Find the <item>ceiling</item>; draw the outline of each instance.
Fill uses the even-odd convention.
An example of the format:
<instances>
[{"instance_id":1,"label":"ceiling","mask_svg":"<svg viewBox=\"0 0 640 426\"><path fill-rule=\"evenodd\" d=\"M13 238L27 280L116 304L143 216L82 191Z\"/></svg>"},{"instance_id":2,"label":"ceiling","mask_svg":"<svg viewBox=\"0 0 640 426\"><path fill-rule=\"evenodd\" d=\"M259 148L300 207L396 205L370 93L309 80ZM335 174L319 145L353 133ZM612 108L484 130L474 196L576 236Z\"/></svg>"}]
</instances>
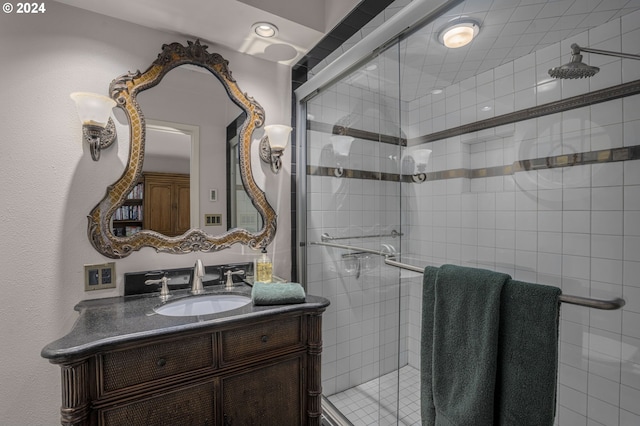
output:
<instances>
[{"instance_id":1,"label":"ceiling","mask_svg":"<svg viewBox=\"0 0 640 426\"><path fill-rule=\"evenodd\" d=\"M360 0L192 0L55 0L61 3L166 32L175 34L192 39L200 39L206 44L217 44L233 50L288 65L293 65L309 50L314 46L358 4ZM279 31L276 37L269 39L263 39L254 34L251 26L255 23L265 21L275 24Z\"/></svg>"},{"instance_id":2,"label":"ceiling","mask_svg":"<svg viewBox=\"0 0 640 426\"><path fill-rule=\"evenodd\" d=\"M446 87L524 56L640 9L640 0L467 0L400 42L400 50L384 55L385 60L395 56L400 58L400 74L403 100L411 100L424 96L434 89ZM445 48L438 40L438 34L448 21L462 16L472 18L480 23L481 27L479 34L468 46L454 49ZM389 74L390 78L381 77L378 70L367 64L348 78L348 82L373 90L383 90L397 91L397 75ZM568 54L558 66L569 61L569 43L562 50ZM394 70L394 66L385 65L381 68Z\"/></svg>"}]
</instances>

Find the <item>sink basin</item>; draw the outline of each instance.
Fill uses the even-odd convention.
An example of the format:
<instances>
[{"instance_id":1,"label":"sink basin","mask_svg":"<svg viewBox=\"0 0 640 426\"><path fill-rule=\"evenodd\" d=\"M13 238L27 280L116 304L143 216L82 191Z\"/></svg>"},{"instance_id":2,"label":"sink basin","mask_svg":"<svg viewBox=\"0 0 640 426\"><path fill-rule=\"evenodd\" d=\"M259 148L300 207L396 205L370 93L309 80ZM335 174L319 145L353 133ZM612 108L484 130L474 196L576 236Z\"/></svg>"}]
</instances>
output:
<instances>
[{"instance_id":1,"label":"sink basin","mask_svg":"<svg viewBox=\"0 0 640 426\"><path fill-rule=\"evenodd\" d=\"M167 303L154 309L156 313L167 316L172 316L176 317L183 316L190 316L205 315L223 312L241 307L251 302L251 298L245 296L224 294L222 295L210 295L191 297L186 298Z\"/></svg>"}]
</instances>

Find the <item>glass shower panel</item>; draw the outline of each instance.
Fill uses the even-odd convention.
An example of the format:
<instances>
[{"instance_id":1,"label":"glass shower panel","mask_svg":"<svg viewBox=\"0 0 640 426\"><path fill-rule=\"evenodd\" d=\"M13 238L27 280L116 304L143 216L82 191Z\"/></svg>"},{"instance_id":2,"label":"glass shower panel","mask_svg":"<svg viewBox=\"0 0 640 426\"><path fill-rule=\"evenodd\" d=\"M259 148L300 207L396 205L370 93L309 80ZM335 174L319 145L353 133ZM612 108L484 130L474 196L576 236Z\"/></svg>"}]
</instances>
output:
<instances>
[{"instance_id":1,"label":"glass shower panel","mask_svg":"<svg viewBox=\"0 0 640 426\"><path fill-rule=\"evenodd\" d=\"M384 255L400 251L400 198L398 180L400 148L400 107L398 91L398 54L396 48L391 48L331 86L324 89L307 103L307 284L309 293L326 296L332 303L323 317L323 394L355 425L398 424L398 371L403 355L399 349L405 346L401 341L399 271L384 264Z\"/></svg>"}]
</instances>

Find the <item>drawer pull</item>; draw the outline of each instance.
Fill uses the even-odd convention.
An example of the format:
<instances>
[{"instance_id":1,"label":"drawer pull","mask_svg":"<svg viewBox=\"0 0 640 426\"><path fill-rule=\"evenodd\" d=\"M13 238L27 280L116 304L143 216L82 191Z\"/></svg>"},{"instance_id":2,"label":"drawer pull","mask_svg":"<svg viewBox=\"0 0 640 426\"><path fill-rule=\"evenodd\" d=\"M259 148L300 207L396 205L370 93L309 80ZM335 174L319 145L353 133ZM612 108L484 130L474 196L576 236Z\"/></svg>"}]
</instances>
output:
<instances>
[{"instance_id":1,"label":"drawer pull","mask_svg":"<svg viewBox=\"0 0 640 426\"><path fill-rule=\"evenodd\" d=\"M265 343L268 341L268 336L266 335L262 335L261 340L264 344Z\"/></svg>"},{"instance_id":2,"label":"drawer pull","mask_svg":"<svg viewBox=\"0 0 640 426\"><path fill-rule=\"evenodd\" d=\"M166 359L164 358L160 358L156 363L157 366L160 367L164 367L166 364Z\"/></svg>"}]
</instances>

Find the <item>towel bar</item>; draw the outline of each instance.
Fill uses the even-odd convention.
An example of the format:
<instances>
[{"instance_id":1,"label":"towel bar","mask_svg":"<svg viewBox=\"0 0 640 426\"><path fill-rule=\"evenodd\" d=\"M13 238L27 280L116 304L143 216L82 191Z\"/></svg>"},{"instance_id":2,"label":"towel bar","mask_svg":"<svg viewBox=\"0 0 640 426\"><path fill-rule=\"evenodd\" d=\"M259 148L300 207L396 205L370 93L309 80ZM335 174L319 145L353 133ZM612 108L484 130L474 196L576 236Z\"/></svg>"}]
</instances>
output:
<instances>
[{"instance_id":1,"label":"towel bar","mask_svg":"<svg viewBox=\"0 0 640 426\"><path fill-rule=\"evenodd\" d=\"M324 242L336 240L353 239L375 238L380 237L390 237L395 238L399 236L403 236L404 234L399 232L395 230L393 230L388 234L366 235L362 236L358 236L336 237L332 237L327 233L323 233L321 236L322 241Z\"/></svg>"},{"instance_id":2,"label":"towel bar","mask_svg":"<svg viewBox=\"0 0 640 426\"><path fill-rule=\"evenodd\" d=\"M622 308L626 303L624 299L620 298L616 298L609 300L597 299L571 295L563 295L559 295L559 301L565 303L605 310L614 310ZM425 269L396 261L393 254L381 251L346 245L339 244L322 241L323 242L310 242L309 245L322 245L331 247L364 252L378 255L384 257L385 264L403 269L414 271L422 274Z\"/></svg>"},{"instance_id":3,"label":"towel bar","mask_svg":"<svg viewBox=\"0 0 640 426\"><path fill-rule=\"evenodd\" d=\"M620 298L616 298L609 300L597 299L571 295L565 295L563 294L558 297L560 302L578 305L604 310L614 310L622 308L625 304L625 300ZM420 273L424 273L424 268L421 268L395 261L389 258L385 258L384 260L386 264Z\"/></svg>"}]
</instances>

